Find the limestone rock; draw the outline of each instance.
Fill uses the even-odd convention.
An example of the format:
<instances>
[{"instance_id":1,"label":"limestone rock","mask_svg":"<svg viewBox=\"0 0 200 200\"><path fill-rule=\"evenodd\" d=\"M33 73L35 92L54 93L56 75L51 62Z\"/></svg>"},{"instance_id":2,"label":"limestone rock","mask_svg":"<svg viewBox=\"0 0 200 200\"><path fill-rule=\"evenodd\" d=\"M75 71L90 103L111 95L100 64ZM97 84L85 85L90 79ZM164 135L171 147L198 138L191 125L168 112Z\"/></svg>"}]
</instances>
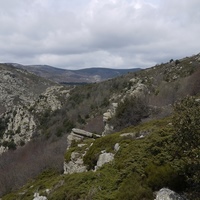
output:
<instances>
[{"instance_id":1,"label":"limestone rock","mask_svg":"<svg viewBox=\"0 0 200 200\"><path fill-rule=\"evenodd\" d=\"M133 86L131 86L131 88L126 91L126 95L124 96L124 100L128 94L128 96L131 96L141 97L148 93L148 89L146 85L142 83L141 84L141 80L138 80L137 84L135 79L134 81L135 81ZM133 82L131 78L130 82Z\"/></svg>"},{"instance_id":2,"label":"limestone rock","mask_svg":"<svg viewBox=\"0 0 200 200\"><path fill-rule=\"evenodd\" d=\"M67 163L65 161L64 166L64 174L68 174L77 173L86 172L87 170L86 166L84 166L83 157L85 155L77 152L72 152L71 156L71 160Z\"/></svg>"},{"instance_id":3,"label":"limestone rock","mask_svg":"<svg viewBox=\"0 0 200 200\"><path fill-rule=\"evenodd\" d=\"M34 199L32 200L48 200L47 197L43 196L40 196L39 193L34 193Z\"/></svg>"},{"instance_id":4,"label":"limestone rock","mask_svg":"<svg viewBox=\"0 0 200 200\"><path fill-rule=\"evenodd\" d=\"M45 92L40 95L37 104L35 106L35 111L36 109L37 113L43 112L44 110L49 109L52 111L54 111L61 108L62 104L58 97L62 94L62 96L65 96L66 94L66 99L69 95L69 91L71 90L66 90L62 87L64 86L50 86L52 87L48 87Z\"/></svg>"},{"instance_id":5,"label":"limestone rock","mask_svg":"<svg viewBox=\"0 0 200 200\"><path fill-rule=\"evenodd\" d=\"M136 138L136 133L135 132L133 133L124 133L119 136L123 137L127 137Z\"/></svg>"},{"instance_id":6,"label":"limestone rock","mask_svg":"<svg viewBox=\"0 0 200 200\"><path fill-rule=\"evenodd\" d=\"M73 133L86 137L92 138L93 137L93 133L82 130L81 129L73 128L72 131Z\"/></svg>"},{"instance_id":7,"label":"limestone rock","mask_svg":"<svg viewBox=\"0 0 200 200\"><path fill-rule=\"evenodd\" d=\"M119 143L116 143L114 147L115 152L118 152L120 148L120 147Z\"/></svg>"},{"instance_id":8,"label":"limestone rock","mask_svg":"<svg viewBox=\"0 0 200 200\"><path fill-rule=\"evenodd\" d=\"M109 120L115 115L116 109L118 107L118 103L112 103L110 107L103 115L103 120L104 124L105 124L103 133L102 134L103 136L112 132L113 130L113 126L109 124Z\"/></svg>"},{"instance_id":9,"label":"limestone rock","mask_svg":"<svg viewBox=\"0 0 200 200\"><path fill-rule=\"evenodd\" d=\"M92 138L100 138L101 136L97 134L92 133L90 132L75 128L73 128L72 131L74 134L85 137Z\"/></svg>"},{"instance_id":10,"label":"limestone rock","mask_svg":"<svg viewBox=\"0 0 200 200\"><path fill-rule=\"evenodd\" d=\"M167 188L163 188L157 193L156 198L155 200L186 200L186 199L182 197L178 194L171 190Z\"/></svg>"},{"instance_id":11,"label":"limestone rock","mask_svg":"<svg viewBox=\"0 0 200 200\"><path fill-rule=\"evenodd\" d=\"M7 124L8 126L6 132L5 130L4 140L6 140L13 139L16 144L19 145L21 140L22 141L27 142L31 140L32 135L36 128L36 123L33 115L25 108L21 106L15 106L12 113L8 114L10 119L8 123ZM12 138L10 138L9 132L13 132L13 134ZM8 136L9 134L9 138Z\"/></svg>"},{"instance_id":12,"label":"limestone rock","mask_svg":"<svg viewBox=\"0 0 200 200\"><path fill-rule=\"evenodd\" d=\"M16 68L9 64L0 64L0 119L4 124L0 140L1 145L4 142L8 143L11 147L22 145L30 141L33 135L36 131L38 127L38 118L47 110L54 111L61 108L62 104L62 100L67 98L69 95L70 89L63 86L60 86L52 82L36 76L34 74L30 73L25 70ZM0 154L9 149L0 146L0 147Z\"/></svg>"},{"instance_id":13,"label":"limestone rock","mask_svg":"<svg viewBox=\"0 0 200 200\"><path fill-rule=\"evenodd\" d=\"M103 153L101 154L100 155L97 162L97 167L96 165L95 170L99 169L101 167L105 164L110 162L114 160L114 154L112 153L101 152Z\"/></svg>"}]
</instances>

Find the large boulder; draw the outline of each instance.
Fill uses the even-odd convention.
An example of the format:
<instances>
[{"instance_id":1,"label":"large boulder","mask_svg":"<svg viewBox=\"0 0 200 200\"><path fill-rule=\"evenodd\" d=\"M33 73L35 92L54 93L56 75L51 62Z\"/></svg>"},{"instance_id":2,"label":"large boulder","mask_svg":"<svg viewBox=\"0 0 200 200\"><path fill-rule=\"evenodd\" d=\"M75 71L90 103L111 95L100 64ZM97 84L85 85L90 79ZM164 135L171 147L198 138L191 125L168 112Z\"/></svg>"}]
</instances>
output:
<instances>
[{"instance_id":1,"label":"large boulder","mask_svg":"<svg viewBox=\"0 0 200 200\"><path fill-rule=\"evenodd\" d=\"M34 193L34 199L32 200L48 200L47 197L43 196L40 196L39 193Z\"/></svg>"},{"instance_id":2,"label":"large boulder","mask_svg":"<svg viewBox=\"0 0 200 200\"><path fill-rule=\"evenodd\" d=\"M104 151L102 151L102 152L99 156L97 163L96 167L95 165L95 170L99 169L101 167L105 164L110 162L114 160L114 154L112 153L107 153Z\"/></svg>"},{"instance_id":3,"label":"large boulder","mask_svg":"<svg viewBox=\"0 0 200 200\"><path fill-rule=\"evenodd\" d=\"M186 199L180 196L180 195L173 191L167 188L163 188L159 191L158 192L156 196L156 199L154 200L186 200Z\"/></svg>"}]
</instances>

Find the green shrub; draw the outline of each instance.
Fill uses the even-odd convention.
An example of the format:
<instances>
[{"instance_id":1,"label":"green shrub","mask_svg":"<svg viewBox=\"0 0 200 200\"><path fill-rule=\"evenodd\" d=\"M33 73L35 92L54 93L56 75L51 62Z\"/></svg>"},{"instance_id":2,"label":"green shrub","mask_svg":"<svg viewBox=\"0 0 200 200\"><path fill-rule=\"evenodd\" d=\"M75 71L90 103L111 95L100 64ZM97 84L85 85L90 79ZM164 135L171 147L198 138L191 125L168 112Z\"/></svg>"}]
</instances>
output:
<instances>
[{"instance_id":1,"label":"green shrub","mask_svg":"<svg viewBox=\"0 0 200 200\"><path fill-rule=\"evenodd\" d=\"M119 189L119 191L117 195L117 199L120 200L124 199L125 200L142 200L153 199L153 193L151 189L146 185L145 186L141 179L138 175L133 173L133 174L130 175L124 180Z\"/></svg>"},{"instance_id":2,"label":"green shrub","mask_svg":"<svg viewBox=\"0 0 200 200\"><path fill-rule=\"evenodd\" d=\"M114 150L114 146L119 140L118 136L115 134L111 134L113 135L108 135L105 137L100 138L95 140L93 144L89 149L86 154L83 158L84 162L84 164L88 166L88 169L94 169L94 168L96 165L98 158L101 153L102 150L106 150L106 152L113 152Z\"/></svg>"},{"instance_id":3,"label":"green shrub","mask_svg":"<svg viewBox=\"0 0 200 200\"><path fill-rule=\"evenodd\" d=\"M200 101L195 99L195 97L186 97L181 101L176 103L174 109L173 124L175 133L174 136L174 155L179 158L183 159L184 166L183 166L186 170L185 172L189 183L194 186L200 188L200 161L199 157L200 153L200 147L199 149L200 143Z\"/></svg>"},{"instance_id":4,"label":"green shrub","mask_svg":"<svg viewBox=\"0 0 200 200\"><path fill-rule=\"evenodd\" d=\"M148 165L145 170L146 172L147 179L147 183L154 191L157 190L158 190L164 187L167 187L177 191L178 189L179 191L185 189L186 185L183 175L179 174L181 173L179 172L174 169L168 164L167 164L160 166L156 165L152 163L153 164Z\"/></svg>"}]
</instances>

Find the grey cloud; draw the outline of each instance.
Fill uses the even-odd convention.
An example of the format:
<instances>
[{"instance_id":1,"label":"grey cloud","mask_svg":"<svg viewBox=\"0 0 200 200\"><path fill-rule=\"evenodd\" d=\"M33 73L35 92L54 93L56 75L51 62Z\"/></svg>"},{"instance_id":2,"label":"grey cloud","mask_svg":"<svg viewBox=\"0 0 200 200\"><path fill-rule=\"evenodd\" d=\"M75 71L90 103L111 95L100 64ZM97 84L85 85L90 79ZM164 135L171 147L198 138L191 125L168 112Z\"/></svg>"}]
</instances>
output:
<instances>
[{"instance_id":1,"label":"grey cloud","mask_svg":"<svg viewBox=\"0 0 200 200\"><path fill-rule=\"evenodd\" d=\"M18 62L26 64L47 64L65 68L100 67L114 67L118 68L129 67L149 67L157 63L167 61L171 58L179 58L199 52L198 40L200 32L200 14L199 10L200 4L199 0L182 0L181 2L177 0L90 0L76 0L72 1L60 0L20 0L16 1L10 0L2 0L0 3L0 62Z\"/></svg>"}]
</instances>

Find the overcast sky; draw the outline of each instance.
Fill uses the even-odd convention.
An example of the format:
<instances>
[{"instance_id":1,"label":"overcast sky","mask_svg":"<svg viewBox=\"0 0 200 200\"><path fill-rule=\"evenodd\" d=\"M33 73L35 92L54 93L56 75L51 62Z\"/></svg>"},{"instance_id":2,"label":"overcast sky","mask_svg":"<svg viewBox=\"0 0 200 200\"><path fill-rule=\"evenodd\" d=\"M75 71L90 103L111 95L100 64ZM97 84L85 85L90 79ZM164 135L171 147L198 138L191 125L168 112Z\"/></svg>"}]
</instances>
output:
<instances>
[{"instance_id":1,"label":"overcast sky","mask_svg":"<svg viewBox=\"0 0 200 200\"><path fill-rule=\"evenodd\" d=\"M200 0L0 0L0 62L11 62L23 64L45 64L57 67L69 69L76 69L92 67L121 68L134 68L138 67L145 68L150 67L158 63L169 61L171 59L177 59L199 53L200 51Z\"/></svg>"}]
</instances>

